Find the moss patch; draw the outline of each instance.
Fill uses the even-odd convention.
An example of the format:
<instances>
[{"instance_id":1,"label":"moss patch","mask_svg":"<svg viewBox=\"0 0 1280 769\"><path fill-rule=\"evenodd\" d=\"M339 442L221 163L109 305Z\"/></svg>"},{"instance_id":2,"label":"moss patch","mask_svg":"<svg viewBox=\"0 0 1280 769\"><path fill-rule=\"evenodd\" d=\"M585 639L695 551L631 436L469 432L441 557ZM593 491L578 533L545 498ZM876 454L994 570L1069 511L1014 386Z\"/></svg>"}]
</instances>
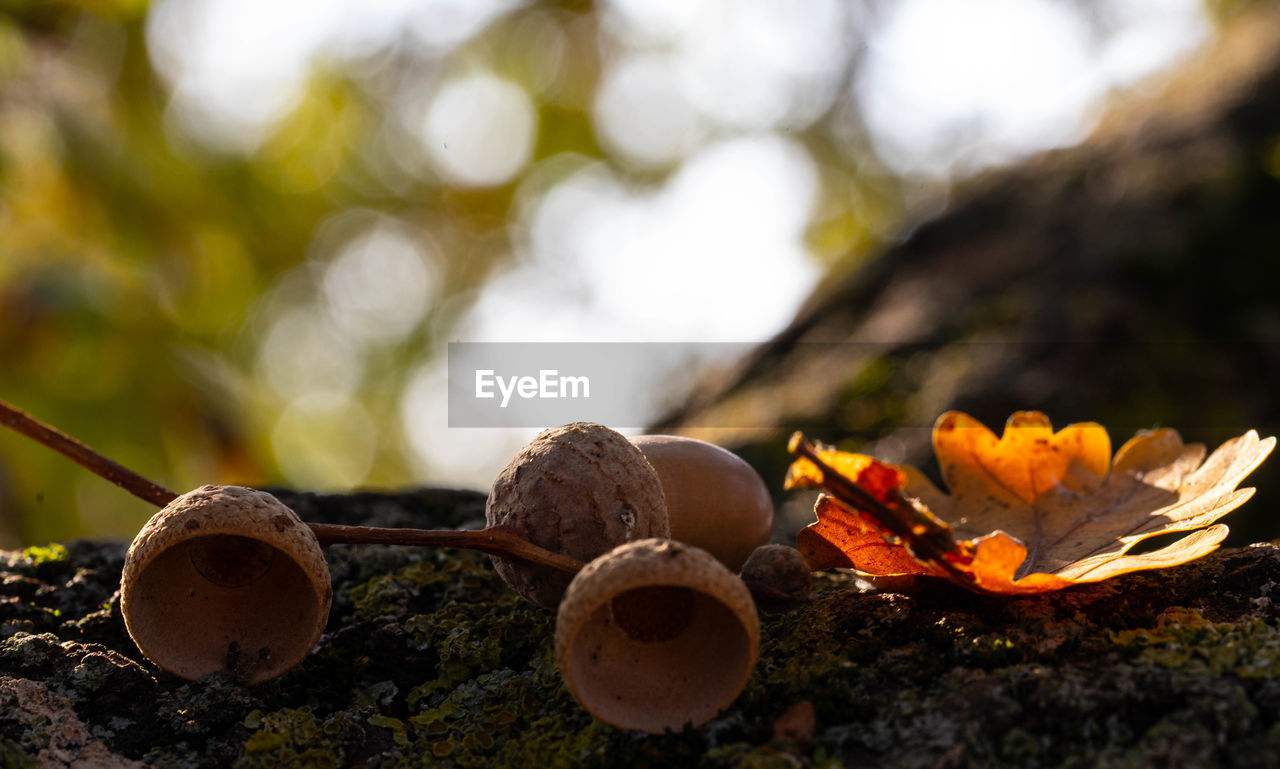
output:
<instances>
[{"instance_id":1,"label":"moss patch","mask_svg":"<svg viewBox=\"0 0 1280 769\"><path fill-rule=\"evenodd\" d=\"M926 580L893 593L868 592L842 574L819 575L814 601L790 613L762 615L761 661L733 708L703 727L657 736L621 731L592 720L567 694L551 657L555 616L514 596L478 554L432 549L333 547L328 554L334 586L333 612L317 649L290 674L250 689L219 675L189 683L160 672L139 655L123 631L115 595L123 547L69 542L64 558L35 559L18 552L3 555L0 576L10 588L0 606L0 675L36 683L67 702L95 739L114 755L162 766L703 766L707 767L972 766L1266 766L1280 748L1280 614L1271 602L1280 578L1280 551L1269 544L1215 554L1193 564L1036 597L989 599ZM301 506L320 519L424 526L477 524L479 495L417 492L405 495L303 496ZM29 765L44 745L37 727L4 715L0 720L0 767ZM813 705L810 725L779 729L778 718L805 702Z\"/></svg>"}]
</instances>

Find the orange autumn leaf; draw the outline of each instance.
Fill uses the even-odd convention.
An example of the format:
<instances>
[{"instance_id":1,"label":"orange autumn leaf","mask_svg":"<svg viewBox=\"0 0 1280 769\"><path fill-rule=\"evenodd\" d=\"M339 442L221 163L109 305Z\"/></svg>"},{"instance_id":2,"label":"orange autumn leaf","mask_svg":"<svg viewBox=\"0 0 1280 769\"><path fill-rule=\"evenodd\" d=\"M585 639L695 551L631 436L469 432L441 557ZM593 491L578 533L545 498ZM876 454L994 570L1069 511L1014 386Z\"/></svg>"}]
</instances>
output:
<instances>
[{"instance_id":1,"label":"orange autumn leaf","mask_svg":"<svg viewBox=\"0 0 1280 769\"><path fill-rule=\"evenodd\" d=\"M866 491L883 503L888 503L893 492L902 488L907 480L903 470L888 464L880 462L869 456L846 452L818 445L817 454L830 467L844 477L854 481L860 488ZM823 472L811 462L800 460L790 465L784 483L785 488L822 486Z\"/></svg>"},{"instance_id":2,"label":"orange autumn leaf","mask_svg":"<svg viewBox=\"0 0 1280 769\"><path fill-rule=\"evenodd\" d=\"M886 533L872 517L853 509L825 494L819 497L815 509L818 521L800 532L797 538L797 546L811 567L816 570L831 568L854 568L867 574L886 575L921 574L945 576L942 572L916 559L909 550Z\"/></svg>"},{"instance_id":3,"label":"orange autumn leaf","mask_svg":"<svg viewBox=\"0 0 1280 769\"><path fill-rule=\"evenodd\" d=\"M1206 459L1204 445L1183 443L1175 430L1142 431L1112 455L1106 429L1094 423L1075 424L1054 432L1047 417L1037 412L1019 412L1011 416L1000 438L970 416L951 411L938 419L933 432L934 447L949 494L939 490L915 468L890 466L865 456L804 445L812 454L797 460L788 471L787 487L824 487L835 496L822 495L816 505L817 521L799 534L798 544L814 568L850 567L871 575L912 574L944 576L979 591L994 593L1039 593L1144 569L1178 565L1212 552L1227 534L1227 526L1213 522L1247 500L1254 489L1235 489L1242 479L1263 461L1275 444L1275 438L1260 439L1254 430L1225 443ZM1140 541L1169 532L1191 532L1171 544L1146 554L1127 554ZM873 497L870 501L847 489L849 481Z\"/></svg>"}]
</instances>

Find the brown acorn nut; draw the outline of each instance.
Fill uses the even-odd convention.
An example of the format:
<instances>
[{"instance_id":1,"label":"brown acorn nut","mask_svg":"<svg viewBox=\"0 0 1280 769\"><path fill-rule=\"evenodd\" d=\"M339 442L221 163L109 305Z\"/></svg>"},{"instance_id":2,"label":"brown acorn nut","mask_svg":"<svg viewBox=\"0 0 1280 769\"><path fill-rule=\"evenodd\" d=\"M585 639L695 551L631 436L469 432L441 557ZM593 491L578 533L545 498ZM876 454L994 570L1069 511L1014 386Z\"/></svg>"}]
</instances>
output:
<instances>
[{"instance_id":1,"label":"brown acorn nut","mask_svg":"<svg viewBox=\"0 0 1280 769\"><path fill-rule=\"evenodd\" d=\"M755 469L735 454L717 445L686 437L665 435L646 435L631 439L658 473L663 486L672 538L706 550L714 555L732 571L738 571L754 549L768 542L772 534L774 507L767 487Z\"/></svg>"},{"instance_id":2,"label":"brown acorn nut","mask_svg":"<svg viewBox=\"0 0 1280 769\"><path fill-rule=\"evenodd\" d=\"M743 582L705 550L672 540L649 539L622 545L588 564L573 580L557 613L555 647L557 664L570 693L594 717L618 727L655 733L707 722L732 703L748 681L759 652L759 621L750 593Z\"/></svg>"},{"instance_id":3,"label":"brown acorn nut","mask_svg":"<svg viewBox=\"0 0 1280 769\"><path fill-rule=\"evenodd\" d=\"M637 448L615 431L595 423L574 423L546 430L521 449L496 479L485 509L488 527L505 526L535 545L586 562L620 544L644 538L669 536L666 506L659 477ZM573 575L501 556L490 556L500 577L522 596L547 608L556 609Z\"/></svg>"},{"instance_id":4,"label":"brown acorn nut","mask_svg":"<svg viewBox=\"0 0 1280 769\"><path fill-rule=\"evenodd\" d=\"M143 654L163 669L187 679L224 671L250 684L270 679L296 665L315 645L327 620L331 599L329 572L316 537L294 512L268 493L234 486L203 486L175 499L146 523L128 550L121 580L121 606L128 632Z\"/></svg>"},{"instance_id":5,"label":"brown acorn nut","mask_svg":"<svg viewBox=\"0 0 1280 769\"><path fill-rule=\"evenodd\" d=\"M769 611L784 611L809 601L812 585L812 575L810 567L802 554L795 548L780 544L767 544L756 549L742 566L740 577L752 590L759 607Z\"/></svg>"}]
</instances>

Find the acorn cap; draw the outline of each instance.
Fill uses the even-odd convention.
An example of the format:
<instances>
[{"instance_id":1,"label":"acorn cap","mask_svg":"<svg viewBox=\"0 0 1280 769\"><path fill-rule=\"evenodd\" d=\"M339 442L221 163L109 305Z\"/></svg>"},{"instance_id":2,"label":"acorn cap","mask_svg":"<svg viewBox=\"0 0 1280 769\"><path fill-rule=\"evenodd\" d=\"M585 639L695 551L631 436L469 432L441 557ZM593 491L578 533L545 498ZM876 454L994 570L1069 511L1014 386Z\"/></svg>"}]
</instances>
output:
<instances>
[{"instance_id":1,"label":"acorn cap","mask_svg":"<svg viewBox=\"0 0 1280 769\"><path fill-rule=\"evenodd\" d=\"M743 582L708 552L673 540L649 539L622 545L589 563L573 580L559 608L555 640L557 665L573 697L596 718L618 727L655 733L705 723L729 706L746 685L758 656L759 622L750 594Z\"/></svg>"},{"instance_id":2,"label":"acorn cap","mask_svg":"<svg viewBox=\"0 0 1280 769\"><path fill-rule=\"evenodd\" d=\"M665 498L671 538L708 550L732 571L738 571L754 549L767 543L772 535L774 512L772 498L764 482L753 467L734 453L714 444L688 437L667 435L634 436L631 440L657 472Z\"/></svg>"},{"instance_id":3,"label":"acorn cap","mask_svg":"<svg viewBox=\"0 0 1280 769\"><path fill-rule=\"evenodd\" d=\"M327 620L332 590L323 553L313 533L294 512L268 493L235 486L204 486L177 498L149 520L128 549L121 581L121 606L128 632L143 654L163 669L189 680L222 671L251 684L278 676L302 660L315 645Z\"/></svg>"}]
</instances>

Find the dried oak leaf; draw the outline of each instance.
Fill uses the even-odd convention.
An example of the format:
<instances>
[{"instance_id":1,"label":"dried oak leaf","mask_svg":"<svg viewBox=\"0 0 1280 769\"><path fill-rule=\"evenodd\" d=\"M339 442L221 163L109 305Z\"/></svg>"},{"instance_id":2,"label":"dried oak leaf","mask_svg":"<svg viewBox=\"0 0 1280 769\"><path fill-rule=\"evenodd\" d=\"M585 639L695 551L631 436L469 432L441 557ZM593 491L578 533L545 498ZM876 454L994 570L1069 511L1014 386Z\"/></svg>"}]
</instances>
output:
<instances>
[{"instance_id":1,"label":"dried oak leaf","mask_svg":"<svg viewBox=\"0 0 1280 769\"><path fill-rule=\"evenodd\" d=\"M1000 438L972 417L956 411L940 416L933 430L933 446L950 496L940 490L913 467L895 467L868 457L824 447L807 447L827 471L808 458L800 458L789 468L785 487L819 487L840 490L840 476L874 498L874 502L851 504L849 493L821 496L816 506L817 521L799 534L798 544L813 568L850 567L871 575L923 574L946 577L986 593L1039 593L1135 571L1183 564L1213 551L1227 534L1227 526L1213 522L1246 501L1255 490L1235 486L1264 460L1275 445L1275 437L1260 439L1255 430L1226 442L1205 459L1205 446L1184 443L1174 429L1142 431L1123 445L1112 460L1107 430L1095 423L1078 423L1054 432L1047 417L1039 412L1018 412L1011 416ZM1163 548L1137 555L1126 554L1138 542L1164 533L1193 532Z\"/></svg>"}]
</instances>

